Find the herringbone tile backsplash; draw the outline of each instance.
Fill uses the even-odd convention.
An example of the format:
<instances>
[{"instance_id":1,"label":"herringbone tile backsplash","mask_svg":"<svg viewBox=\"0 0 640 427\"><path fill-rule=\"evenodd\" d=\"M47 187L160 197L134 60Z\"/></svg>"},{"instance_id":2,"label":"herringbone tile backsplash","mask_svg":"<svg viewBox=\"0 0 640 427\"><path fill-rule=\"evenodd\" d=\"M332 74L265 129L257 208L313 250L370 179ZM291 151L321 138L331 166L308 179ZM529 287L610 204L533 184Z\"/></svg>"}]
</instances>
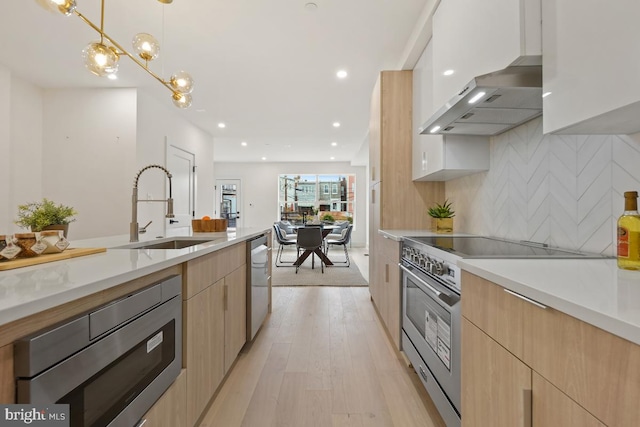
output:
<instances>
[{"instance_id":1,"label":"herringbone tile backsplash","mask_svg":"<svg viewBox=\"0 0 640 427\"><path fill-rule=\"evenodd\" d=\"M615 255L615 232L617 219L624 209L623 192L628 191L640 191L640 136L576 135L543 135L541 117L494 138L491 143L491 165L489 171L446 182L446 197L453 202L456 212L454 227L456 231L521 240L530 240L564 248Z\"/></svg>"}]
</instances>

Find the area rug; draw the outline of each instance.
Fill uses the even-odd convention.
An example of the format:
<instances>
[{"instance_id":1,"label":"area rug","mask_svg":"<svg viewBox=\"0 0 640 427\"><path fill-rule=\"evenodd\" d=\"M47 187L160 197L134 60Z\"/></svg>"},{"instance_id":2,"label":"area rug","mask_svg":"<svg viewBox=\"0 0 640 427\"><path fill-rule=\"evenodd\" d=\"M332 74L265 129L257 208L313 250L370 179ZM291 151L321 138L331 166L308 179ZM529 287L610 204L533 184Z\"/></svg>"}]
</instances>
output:
<instances>
[{"instance_id":1,"label":"area rug","mask_svg":"<svg viewBox=\"0 0 640 427\"><path fill-rule=\"evenodd\" d=\"M325 266L323 275L319 261L316 256L315 264L315 268L311 269L311 257L309 257L298 270L297 275L295 267L276 267L274 263L272 270L272 286L368 286L367 282L360 272L357 265L352 261L350 267L336 266ZM296 254L295 250L285 250L283 257L283 261L294 262ZM341 253L335 256L335 260L343 260L345 256Z\"/></svg>"}]
</instances>

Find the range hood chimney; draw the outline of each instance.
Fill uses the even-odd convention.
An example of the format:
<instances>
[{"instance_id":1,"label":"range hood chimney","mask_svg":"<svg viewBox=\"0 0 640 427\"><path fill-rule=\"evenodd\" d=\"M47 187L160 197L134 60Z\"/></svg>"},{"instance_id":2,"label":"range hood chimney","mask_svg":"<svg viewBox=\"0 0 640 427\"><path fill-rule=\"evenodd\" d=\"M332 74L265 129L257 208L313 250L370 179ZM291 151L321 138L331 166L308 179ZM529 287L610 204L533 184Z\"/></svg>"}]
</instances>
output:
<instances>
[{"instance_id":1,"label":"range hood chimney","mask_svg":"<svg viewBox=\"0 0 640 427\"><path fill-rule=\"evenodd\" d=\"M542 67L538 65L514 65L499 71L479 76L475 78L418 129L421 134L436 134L479 135L490 136L499 134L537 117L542 114Z\"/></svg>"}]
</instances>

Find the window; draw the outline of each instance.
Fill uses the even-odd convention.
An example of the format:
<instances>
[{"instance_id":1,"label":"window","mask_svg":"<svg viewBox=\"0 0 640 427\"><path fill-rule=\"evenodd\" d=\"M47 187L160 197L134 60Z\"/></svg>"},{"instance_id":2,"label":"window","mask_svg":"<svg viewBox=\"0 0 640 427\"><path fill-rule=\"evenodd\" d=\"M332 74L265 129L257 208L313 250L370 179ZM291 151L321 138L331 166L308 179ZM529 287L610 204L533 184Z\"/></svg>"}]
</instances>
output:
<instances>
[{"instance_id":1,"label":"window","mask_svg":"<svg viewBox=\"0 0 640 427\"><path fill-rule=\"evenodd\" d=\"M336 221L347 220L352 221L355 215L355 175L306 175L284 174L279 176L279 197L280 218L292 221L307 221L311 215L315 219L323 219L327 214Z\"/></svg>"}]
</instances>

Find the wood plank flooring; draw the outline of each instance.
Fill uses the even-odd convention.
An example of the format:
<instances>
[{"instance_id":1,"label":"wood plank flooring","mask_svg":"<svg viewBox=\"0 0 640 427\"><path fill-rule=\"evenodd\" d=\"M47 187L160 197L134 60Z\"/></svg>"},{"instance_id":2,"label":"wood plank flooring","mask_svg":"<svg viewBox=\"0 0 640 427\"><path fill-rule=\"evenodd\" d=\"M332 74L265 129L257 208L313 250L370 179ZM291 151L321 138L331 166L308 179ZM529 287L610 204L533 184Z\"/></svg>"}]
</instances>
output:
<instances>
[{"instance_id":1,"label":"wood plank flooring","mask_svg":"<svg viewBox=\"0 0 640 427\"><path fill-rule=\"evenodd\" d=\"M221 389L202 420L202 427L255 427L308 426L329 427L402 426L441 427L445 426L412 369L408 369L389 341L375 311L367 287L275 287L273 291L273 311L251 345L245 346Z\"/></svg>"}]
</instances>

